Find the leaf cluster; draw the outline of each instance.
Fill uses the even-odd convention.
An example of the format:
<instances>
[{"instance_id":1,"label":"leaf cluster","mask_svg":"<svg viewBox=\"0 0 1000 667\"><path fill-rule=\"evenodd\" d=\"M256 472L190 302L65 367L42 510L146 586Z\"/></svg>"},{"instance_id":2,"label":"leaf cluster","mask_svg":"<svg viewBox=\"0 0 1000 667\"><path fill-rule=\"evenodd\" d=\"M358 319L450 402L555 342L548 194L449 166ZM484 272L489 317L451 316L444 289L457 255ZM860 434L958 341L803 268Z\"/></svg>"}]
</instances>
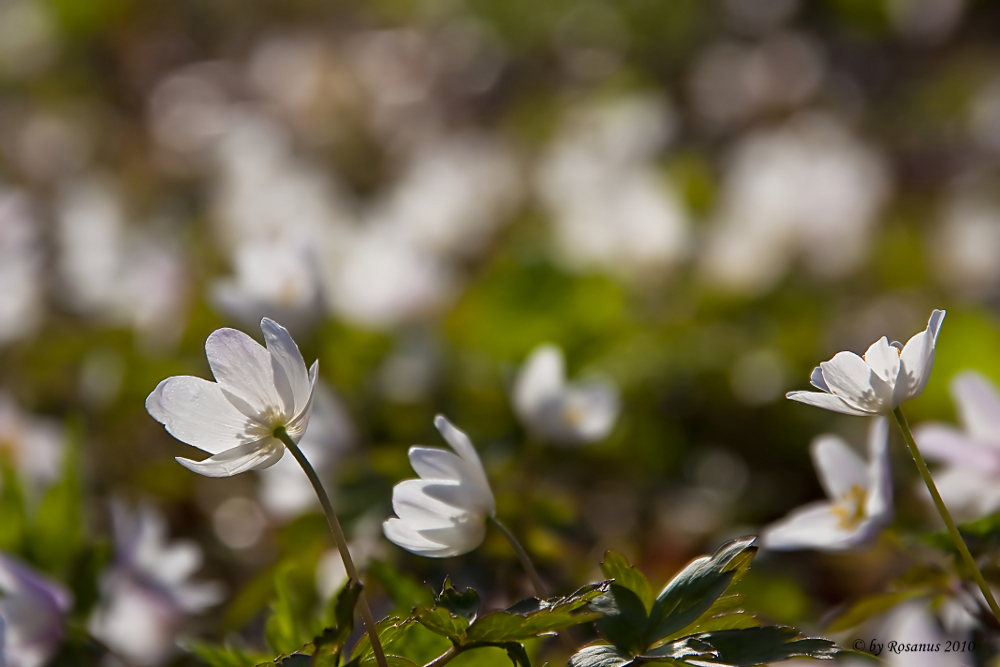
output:
<instances>
[{"instance_id":1,"label":"leaf cluster","mask_svg":"<svg viewBox=\"0 0 1000 667\"><path fill-rule=\"evenodd\" d=\"M740 597L730 589L748 570L756 551L752 538L744 538L724 544L715 554L697 559L682 570L656 596L648 579L621 555L609 551L602 565L602 571L613 583L590 603L590 608L601 615L596 625L605 643L585 647L571 658L570 667L628 667L646 664L682 665L694 667L749 667L797 657L830 658L836 653L835 644L825 639L803 637L796 629L782 626L763 626L758 619L740 608Z\"/></svg>"}]
</instances>

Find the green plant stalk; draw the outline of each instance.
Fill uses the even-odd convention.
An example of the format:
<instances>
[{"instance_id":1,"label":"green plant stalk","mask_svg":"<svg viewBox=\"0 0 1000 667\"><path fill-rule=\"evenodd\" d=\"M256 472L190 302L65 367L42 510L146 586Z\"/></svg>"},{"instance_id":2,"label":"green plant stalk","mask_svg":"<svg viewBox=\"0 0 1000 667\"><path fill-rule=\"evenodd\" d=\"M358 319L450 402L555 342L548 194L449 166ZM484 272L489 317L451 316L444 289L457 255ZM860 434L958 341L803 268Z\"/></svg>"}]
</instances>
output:
<instances>
[{"instance_id":1,"label":"green plant stalk","mask_svg":"<svg viewBox=\"0 0 1000 667\"><path fill-rule=\"evenodd\" d=\"M916 444L901 408L897 407L893 410L893 414L901 430L908 448L940 514L946 525L953 541L983 594L994 616L1000 623L1000 609L988 585L979 569L941 497L924 460Z\"/></svg>"},{"instance_id":2,"label":"green plant stalk","mask_svg":"<svg viewBox=\"0 0 1000 667\"><path fill-rule=\"evenodd\" d=\"M539 599L544 599L548 597L545 586L526 551L513 534L507 527L494 517L490 516L486 520L500 531L511 545L531 581L537 595Z\"/></svg>"},{"instance_id":3,"label":"green plant stalk","mask_svg":"<svg viewBox=\"0 0 1000 667\"><path fill-rule=\"evenodd\" d=\"M425 667L441 667L446 664L459 655L460 651L457 647L452 646L444 653L425 665Z\"/></svg>"},{"instance_id":4,"label":"green plant stalk","mask_svg":"<svg viewBox=\"0 0 1000 667\"><path fill-rule=\"evenodd\" d=\"M346 572L351 580L361 582L349 551L345 535L327 494L316 472L297 445L290 437L284 427L278 426L272 435L282 441L302 468L312 485L320 501L327 519L329 527L342 557ZM379 667L388 667L384 651L377 633L377 626L363 590L358 597L358 605Z\"/></svg>"}]
</instances>

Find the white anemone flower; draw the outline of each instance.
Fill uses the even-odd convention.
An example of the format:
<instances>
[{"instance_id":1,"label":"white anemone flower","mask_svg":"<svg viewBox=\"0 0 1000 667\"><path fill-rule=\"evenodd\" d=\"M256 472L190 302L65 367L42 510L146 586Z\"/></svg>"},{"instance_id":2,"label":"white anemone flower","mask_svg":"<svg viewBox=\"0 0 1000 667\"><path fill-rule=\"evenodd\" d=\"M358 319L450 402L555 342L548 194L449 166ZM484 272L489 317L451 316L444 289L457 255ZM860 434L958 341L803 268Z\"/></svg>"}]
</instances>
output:
<instances>
[{"instance_id":1,"label":"white anemone flower","mask_svg":"<svg viewBox=\"0 0 1000 667\"><path fill-rule=\"evenodd\" d=\"M916 397L924 390L933 366L936 341L945 314L944 310L934 310L924 331L913 336L904 347L898 343L889 343L885 336L868 348L863 358L852 352L844 351L837 354L830 360L815 368L811 376L811 384L823 392L795 391L787 393L787 398L807 404L850 415L866 416L884 414L892 411L905 401Z\"/></svg>"},{"instance_id":2,"label":"white anemone flower","mask_svg":"<svg viewBox=\"0 0 1000 667\"><path fill-rule=\"evenodd\" d=\"M408 453L412 467L421 479L403 481L395 486L393 492L393 508L398 517L384 521L383 530L389 540L412 553L429 557L448 557L464 554L476 548L484 540L487 519L495 515L495 500L481 462L468 436L440 415L435 418L435 426L456 453L439 448L412 446Z\"/></svg>"},{"instance_id":3,"label":"white anemone flower","mask_svg":"<svg viewBox=\"0 0 1000 667\"><path fill-rule=\"evenodd\" d=\"M788 516L765 529L762 536L762 544L767 548L777 550L814 549L829 551L847 551L861 547L870 542L892 519L893 513L887 420L879 417L871 424L868 441L869 457L867 464L839 437L832 435L821 436L812 443L811 452L820 481L829 499L809 504L793 511Z\"/></svg>"},{"instance_id":4,"label":"white anemone flower","mask_svg":"<svg viewBox=\"0 0 1000 667\"><path fill-rule=\"evenodd\" d=\"M74 603L71 593L61 585L7 554L0 554L0 635L0 665L7 667L40 667L47 663L63 640L65 633L65 617Z\"/></svg>"},{"instance_id":5,"label":"white anemone flower","mask_svg":"<svg viewBox=\"0 0 1000 667\"><path fill-rule=\"evenodd\" d=\"M967 371L956 376L949 385L964 431L944 424L932 423L922 425L916 429L914 436L920 450L928 459L946 464L944 469L934 473L936 484L945 502L964 518L974 518L1000 509L1000 415L1000 393L995 385L977 371Z\"/></svg>"},{"instance_id":6,"label":"white anemone flower","mask_svg":"<svg viewBox=\"0 0 1000 667\"><path fill-rule=\"evenodd\" d=\"M245 333L227 328L216 330L206 340L206 355L216 382L188 376L171 377L161 382L146 400L146 409L176 438L214 455L200 462L178 457L177 461L190 470L209 477L226 477L250 470L260 470L274 465L283 455L286 446L273 434L278 427L284 427L294 443L298 443L305 433L311 412L318 373L318 361L307 371L299 349L287 331L274 321L264 317L261 323L266 349Z\"/></svg>"},{"instance_id":7,"label":"white anemone flower","mask_svg":"<svg viewBox=\"0 0 1000 667\"><path fill-rule=\"evenodd\" d=\"M554 345L545 344L538 347L531 353L519 372L513 391L513 403L516 412L529 431L541 438L554 444L580 444L596 442L606 437L613 427L619 412L619 395L616 387L610 383L600 379L582 383L566 383L564 352Z\"/></svg>"}]
</instances>

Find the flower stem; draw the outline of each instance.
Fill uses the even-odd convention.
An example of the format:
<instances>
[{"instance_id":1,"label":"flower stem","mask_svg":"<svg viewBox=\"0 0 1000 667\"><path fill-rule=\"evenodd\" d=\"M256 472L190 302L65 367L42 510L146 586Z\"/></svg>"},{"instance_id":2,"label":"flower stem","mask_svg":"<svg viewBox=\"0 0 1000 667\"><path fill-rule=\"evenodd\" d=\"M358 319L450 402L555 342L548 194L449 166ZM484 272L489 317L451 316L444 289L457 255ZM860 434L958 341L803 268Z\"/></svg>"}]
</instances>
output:
<instances>
[{"instance_id":1,"label":"flower stem","mask_svg":"<svg viewBox=\"0 0 1000 667\"><path fill-rule=\"evenodd\" d=\"M461 652L455 646L451 646L447 651L430 662L425 665L425 667L440 667L446 664L456 657Z\"/></svg>"},{"instance_id":2,"label":"flower stem","mask_svg":"<svg viewBox=\"0 0 1000 667\"><path fill-rule=\"evenodd\" d=\"M290 437L284 427L278 426L272 434L282 441L302 468L314 488L322 506L332 533L343 560L344 566L350 580L361 582L349 551L346 538L327 494L316 472L294 441ZM379 667L388 667L386 659L377 631L377 626L363 590L358 597L358 605Z\"/></svg>"},{"instance_id":3,"label":"flower stem","mask_svg":"<svg viewBox=\"0 0 1000 667\"><path fill-rule=\"evenodd\" d=\"M901 408L897 407L892 411L903 434L905 442L941 516L945 523L953 541L983 594L994 616L1000 621L1000 609L989 587L965 543L941 497L924 460L916 444Z\"/></svg>"},{"instance_id":4,"label":"flower stem","mask_svg":"<svg viewBox=\"0 0 1000 667\"><path fill-rule=\"evenodd\" d=\"M511 545L528 575L535 590L537 596L541 599L547 598L546 589L539 575L526 551L513 534L507 527L494 517L491 516L486 520L500 531Z\"/></svg>"}]
</instances>

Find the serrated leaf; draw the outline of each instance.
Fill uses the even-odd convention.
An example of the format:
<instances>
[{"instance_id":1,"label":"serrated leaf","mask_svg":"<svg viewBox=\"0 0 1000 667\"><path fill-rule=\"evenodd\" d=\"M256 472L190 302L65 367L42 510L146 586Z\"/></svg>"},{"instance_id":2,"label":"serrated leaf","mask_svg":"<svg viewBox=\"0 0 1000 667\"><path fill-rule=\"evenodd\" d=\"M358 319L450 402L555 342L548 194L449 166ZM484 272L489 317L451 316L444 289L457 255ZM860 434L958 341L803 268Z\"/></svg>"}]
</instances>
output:
<instances>
[{"instance_id":1,"label":"serrated leaf","mask_svg":"<svg viewBox=\"0 0 1000 667\"><path fill-rule=\"evenodd\" d=\"M713 617L703 617L687 628L686 630L693 633L712 632L722 630L751 628L760 626L762 622L758 618L744 611L733 611Z\"/></svg>"},{"instance_id":2,"label":"serrated leaf","mask_svg":"<svg viewBox=\"0 0 1000 667\"><path fill-rule=\"evenodd\" d=\"M542 601L534 598L522 601L503 611L492 612L477 619L470 627L466 635L466 643L480 642L497 643L526 640L599 618L599 614L586 609L589 603L607 590L608 584L594 584L576 591L572 596Z\"/></svg>"},{"instance_id":3,"label":"serrated leaf","mask_svg":"<svg viewBox=\"0 0 1000 667\"><path fill-rule=\"evenodd\" d=\"M436 601L436 606L445 608L454 615L464 618L469 624L474 621L480 608L481 602L478 593L470 587L460 592L451 585L450 578L445 578L442 590Z\"/></svg>"},{"instance_id":4,"label":"serrated leaf","mask_svg":"<svg viewBox=\"0 0 1000 667\"><path fill-rule=\"evenodd\" d=\"M412 618L402 619L397 616L384 619L376 624L376 631L384 650L388 652L396 641L403 635L407 626L416 621ZM366 632L358 641L351 654L351 661L362 663L370 658L374 659L374 653L369 636Z\"/></svg>"},{"instance_id":5,"label":"serrated leaf","mask_svg":"<svg viewBox=\"0 0 1000 667\"><path fill-rule=\"evenodd\" d=\"M649 622L645 607L639 597L632 590L614 583L609 586L609 590L596 598L590 605L591 610L601 615L596 624L601 636L620 649L635 654L643 651L649 645L645 638Z\"/></svg>"},{"instance_id":6,"label":"serrated leaf","mask_svg":"<svg viewBox=\"0 0 1000 667\"><path fill-rule=\"evenodd\" d=\"M462 644L469 624L465 618L452 614L448 609L441 607L436 607L431 609L421 608L414 610L414 616L419 623L436 634L446 637L455 644Z\"/></svg>"},{"instance_id":7,"label":"serrated leaf","mask_svg":"<svg viewBox=\"0 0 1000 667\"><path fill-rule=\"evenodd\" d=\"M569 659L569 667L623 667L632 663L633 659L631 655L613 646L607 645L597 645L583 648Z\"/></svg>"},{"instance_id":8,"label":"serrated leaf","mask_svg":"<svg viewBox=\"0 0 1000 667\"><path fill-rule=\"evenodd\" d=\"M929 593L925 589L912 589L910 590L880 594L864 598L851 604L845 612L837 617L827 628L826 632L835 633L853 628L859 625L869 618L887 611L908 599Z\"/></svg>"},{"instance_id":9,"label":"serrated leaf","mask_svg":"<svg viewBox=\"0 0 1000 667\"><path fill-rule=\"evenodd\" d=\"M710 557L702 557L692 562L670 581L657 598L649 617L649 623L645 639L646 646L667 637L671 636L688 627L712 607L734 581L743 576L756 552L756 547L751 546L755 538L750 537L732 541L722 546Z\"/></svg>"},{"instance_id":10,"label":"serrated leaf","mask_svg":"<svg viewBox=\"0 0 1000 667\"><path fill-rule=\"evenodd\" d=\"M728 667L755 667L794 658L832 658L837 652L835 644L827 639L803 637L795 628L780 626L765 626L753 628L730 630L699 634L693 637L712 646L719 656L704 661L710 664L726 665Z\"/></svg>"},{"instance_id":11,"label":"serrated leaf","mask_svg":"<svg viewBox=\"0 0 1000 667\"><path fill-rule=\"evenodd\" d=\"M655 649L646 652L641 658L645 660L655 660L661 663L664 659L681 660L688 658L695 658L710 659L718 656L716 649L710 644L694 637L687 637L680 640L661 645Z\"/></svg>"},{"instance_id":12,"label":"serrated leaf","mask_svg":"<svg viewBox=\"0 0 1000 667\"><path fill-rule=\"evenodd\" d=\"M652 609L656 596L651 584L642 572L630 565L625 557L613 551L608 551L601 565L602 572L606 578L614 580L617 585L622 586L632 591L643 603L648 614Z\"/></svg>"}]
</instances>

